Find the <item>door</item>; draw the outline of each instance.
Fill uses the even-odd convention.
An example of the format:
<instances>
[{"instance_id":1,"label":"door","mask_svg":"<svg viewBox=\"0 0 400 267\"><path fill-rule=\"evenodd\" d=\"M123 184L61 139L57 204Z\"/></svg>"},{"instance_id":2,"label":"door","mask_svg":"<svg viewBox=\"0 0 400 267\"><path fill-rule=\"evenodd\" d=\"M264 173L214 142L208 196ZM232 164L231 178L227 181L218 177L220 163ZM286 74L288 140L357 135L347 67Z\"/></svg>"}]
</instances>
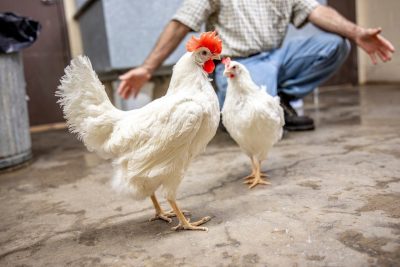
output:
<instances>
[{"instance_id":1,"label":"door","mask_svg":"<svg viewBox=\"0 0 400 267\"><path fill-rule=\"evenodd\" d=\"M330 85L351 84L355 85L358 84L358 70L357 47L352 41L352 48L350 54L345 62L335 75L326 82L325 85ZM347 1L339 0L328 0L328 5L334 8L341 14L349 20L356 23L356 0L345 0Z\"/></svg>"},{"instance_id":2,"label":"door","mask_svg":"<svg viewBox=\"0 0 400 267\"><path fill-rule=\"evenodd\" d=\"M12 12L18 15L29 17L40 22L42 29L37 41L30 47L23 50L23 59L26 82L27 82L27 94L29 98L28 105L30 125L36 125L60 122L64 121L61 110L56 102L57 100L54 94L60 79L63 74L64 67L68 64L70 58L66 25L64 15L63 4L61 0L0 0L0 12Z\"/></svg>"}]
</instances>

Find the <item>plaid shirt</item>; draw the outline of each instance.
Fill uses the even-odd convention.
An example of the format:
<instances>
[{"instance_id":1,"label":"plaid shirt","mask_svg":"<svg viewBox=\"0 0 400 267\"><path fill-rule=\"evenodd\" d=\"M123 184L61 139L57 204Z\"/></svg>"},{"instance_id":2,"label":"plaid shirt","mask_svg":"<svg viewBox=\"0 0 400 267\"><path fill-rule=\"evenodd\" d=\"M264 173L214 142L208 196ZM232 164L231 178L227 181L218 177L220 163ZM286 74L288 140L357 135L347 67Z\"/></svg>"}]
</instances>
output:
<instances>
[{"instance_id":1,"label":"plaid shirt","mask_svg":"<svg viewBox=\"0 0 400 267\"><path fill-rule=\"evenodd\" d=\"M297 27L304 26L311 11L319 5L316 0L186 0L172 19L181 22L195 31L199 31L203 23L206 22L206 30L216 30L219 34L223 42L223 48L222 55L236 57L244 57L264 51L268 51L280 47L286 34L289 23L293 24Z\"/></svg>"}]
</instances>

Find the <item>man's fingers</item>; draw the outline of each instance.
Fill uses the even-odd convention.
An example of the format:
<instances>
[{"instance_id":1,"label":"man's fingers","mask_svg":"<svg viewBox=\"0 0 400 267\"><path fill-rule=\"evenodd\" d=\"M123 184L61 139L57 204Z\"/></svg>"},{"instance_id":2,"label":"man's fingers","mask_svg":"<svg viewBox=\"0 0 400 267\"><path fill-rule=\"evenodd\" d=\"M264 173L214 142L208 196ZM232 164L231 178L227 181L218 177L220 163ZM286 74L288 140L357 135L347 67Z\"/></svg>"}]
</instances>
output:
<instances>
[{"instance_id":1,"label":"man's fingers","mask_svg":"<svg viewBox=\"0 0 400 267\"><path fill-rule=\"evenodd\" d=\"M121 95L123 99L127 99L129 95L129 89L125 89L123 92L123 94Z\"/></svg>"},{"instance_id":2,"label":"man's fingers","mask_svg":"<svg viewBox=\"0 0 400 267\"><path fill-rule=\"evenodd\" d=\"M390 51L393 53L395 52L395 49L393 45L386 39L383 36L379 35L377 37L380 42Z\"/></svg>"},{"instance_id":3,"label":"man's fingers","mask_svg":"<svg viewBox=\"0 0 400 267\"><path fill-rule=\"evenodd\" d=\"M117 89L117 93L120 94L122 89L122 85L120 83Z\"/></svg>"},{"instance_id":4,"label":"man's fingers","mask_svg":"<svg viewBox=\"0 0 400 267\"><path fill-rule=\"evenodd\" d=\"M383 48L379 48L380 53L384 54L388 61L390 61L392 59L392 55L391 51L387 50L389 49Z\"/></svg>"},{"instance_id":5,"label":"man's fingers","mask_svg":"<svg viewBox=\"0 0 400 267\"><path fill-rule=\"evenodd\" d=\"M133 86L134 85L127 83L129 82L123 81L122 81L118 89L118 92L120 96L124 99L130 98L128 97L133 94L134 98L135 96L135 99L139 92L140 91Z\"/></svg>"},{"instance_id":6,"label":"man's fingers","mask_svg":"<svg viewBox=\"0 0 400 267\"><path fill-rule=\"evenodd\" d=\"M119 86L118 91L119 94L121 94L127 89L124 89L128 86L126 82L124 81L123 80Z\"/></svg>"},{"instance_id":7,"label":"man's fingers","mask_svg":"<svg viewBox=\"0 0 400 267\"><path fill-rule=\"evenodd\" d=\"M126 99L128 94L129 94L130 88L130 87L127 83L126 85L122 87L120 92L119 93L122 98Z\"/></svg>"},{"instance_id":8,"label":"man's fingers","mask_svg":"<svg viewBox=\"0 0 400 267\"><path fill-rule=\"evenodd\" d=\"M377 53L380 59L384 62L388 61L389 59L382 51L378 50Z\"/></svg>"},{"instance_id":9,"label":"man's fingers","mask_svg":"<svg viewBox=\"0 0 400 267\"><path fill-rule=\"evenodd\" d=\"M126 81L121 81L118 87L117 91L120 95L122 91L126 84Z\"/></svg>"},{"instance_id":10,"label":"man's fingers","mask_svg":"<svg viewBox=\"0 0 400 267\"><path fill-rule=\"evenodd\" d=\"M383 30L379 27L380 28L369 29L368 32L370 35L377 35L381 33L382 31Z\"/></svg>"},{"instance_id":11,"label":"man's fingers","mask_svg":"<svg viewBox=\"0 0 400 267\"><path fill-rule=\"evenodd\" d=\"M369 56L373 64L376 65L377 63L377 58L375 54L376 53L370 53Z\"/></svg>"},{"instance_id":12,"label":"man's fingers","mask_svg":"<svg viewBox=\"0 0 400 267\"><path fill-rule=\"evenodd\" d=\"M128 97L129 94L127 89L125 92L124 90L124 95L123 93L122 98L126 100Z\"/></svg>"},{"instance_id":13,"label":"man's fingers","mask_svg":"<svg viewBox=\"0 0 400 267\"><path fill-rule=\"evenodd\" d=\"M132 91L135 89L131 87L128 87L125 93L125 99L127 99L132 95Z\"/></svg>"},{"instance_id":14,"label":"man's fingers","mask_svg":"<svg viewBox=\"0 0 400 267\"><path fill-rule=\"evenodd\" d=\"M121 80L125 80L127 77L127 73L124 74L119 76L118 78Z\"/></svg>"},{"instance_id":15,"label":"man's fingers","mask_svg":"<svg viewBox=\"0 0 400 267\"><path fill-rule=\"evenodd\" d=\"M126 90L125 87L126 89L125 85L124 88L123 86L119 92L118 92L121 97L124 98L124 95Z\"/></svg>"},{"instance_id":16,"label":"man's fingers","mask_svg":"<svg viewBox=\"0 0 400 267\"><path fill-rule=\"evenodd\" d=\"M376 53L377 53L380 59L384 62L388 61L390 60L390 56L383 50L385 49L378 48Z\"/></svg>"}]
</instances>

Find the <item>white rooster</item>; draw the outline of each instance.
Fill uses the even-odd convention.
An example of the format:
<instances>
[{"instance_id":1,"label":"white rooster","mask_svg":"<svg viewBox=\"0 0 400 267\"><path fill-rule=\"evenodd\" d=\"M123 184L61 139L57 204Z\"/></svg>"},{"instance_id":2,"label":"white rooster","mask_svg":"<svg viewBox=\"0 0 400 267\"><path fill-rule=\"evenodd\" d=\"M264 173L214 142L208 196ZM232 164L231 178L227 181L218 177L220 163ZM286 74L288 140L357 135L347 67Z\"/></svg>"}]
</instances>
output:
<instances>
[{"instance_id":1,"label":"white rooster","mask_svg":"<svg viewBox=\"0 0 400 267\"><path fill-rule=\"evenodd\" d=\"M174 67L170 85L166 95L150 103L143 108L129 111L122 111L114 107L109 100L103 86L94 71L88 58L81 56L73 60L66 69L57 93L71 132L76 133L90 151L94 151L104 158L112 158L115 171L113 182L114 188L130 193L137 199L151 198L156 212L155 218L171 222L170 217L177 216L180 222L174 229L201 230L207 230L207 228L198 226L208 221L211 217L206 217L196 222L190 223L176 204L176 191L191 160L203 150L215 134L219 123L220 114L218 101L207 74L214 70L213 59L218 59L222 49L222 43L215 32L204 33L198 38L193 37L186 45L188 52L180 58ZM154 192L160 187L165 190L166 197L172 208L171 212L164 212L158 202Z\"/></svg>"},{"instance_id":2,"label":"white rooster","mask_svg":"<svg viewBox=\"0 0 400 267\"><path fill-rule=\"evenodd\" d=\"M259 184L271 184L262 178L268 176L262 172L260 168L261 162L267 158L268 153L274 144L278 142L282 137L284 121L284 114L280 105L280 101L279 97L272 97L253 82L249 72L244 65L229 59L231 58L224 58L225 69L224 74L228 79L228 86L225 100L222 112L222 120L224 125L231 136L238 144L243 151L250 157L252 164L252 173L244 178L248 180L244 182L250 184L249 189Z\"/></svg>"}]
</instances>

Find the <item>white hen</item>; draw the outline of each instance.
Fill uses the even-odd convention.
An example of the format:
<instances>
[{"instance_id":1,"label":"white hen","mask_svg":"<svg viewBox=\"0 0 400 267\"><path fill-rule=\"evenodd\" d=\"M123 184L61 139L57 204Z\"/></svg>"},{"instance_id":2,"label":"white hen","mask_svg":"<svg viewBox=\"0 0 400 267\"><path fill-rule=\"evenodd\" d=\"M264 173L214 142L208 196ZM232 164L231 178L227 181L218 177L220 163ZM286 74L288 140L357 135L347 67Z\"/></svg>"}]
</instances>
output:
<instances>
[{"instance_id":1,"label":"white hen","mask_svg":"<svg viewBox=\"0 0 400 267\"><path fill-rule=\"evenodd\" d=\"M222 48L221 40L213 33L203 33L199 39L193 37L187 44L188 51L174 66L170 86L166 95L150 103L143 108L129 111L121 111L112 105L88 58L82 56L72 60L71 65L66 68L65 73L57 92L69 127L72 132L76 133L90 151L94 151L104 158L112 158L115 171L113 186L118 189L132 194L135 198L140 199L150 196L156 211L156 218L171 222L171 217L176 215L181 223L173 229L207 230L199 225L208 221L211 217L206 217L197 222L189 223L175 202L175 197L177 189L191 160L198 154L203 151L216 132L220 117L218 100L206 72L212 72L214 68L212 59L218 58ZM165 191L167 199L173 209L169 212L164 212L160 206L155 196L155 192L161 185Z\"/></svg>"},{"instance_id":2,"label":"white hen","mask_svg":"<svg viewBox=\"0 0 400 267\"><path fill-rule=\"evenodd\" d=\"M261 178L267 175L262 173L260 167L262 161L266 159L269 152L273 145L281 139L283 130L284 120L284 114L280 104L279 97L272 97L254 83L251 78L250 74L244 65L226 58L224 59L225 69L224 74L228 79L228 86L225 100L222 112L222 117L223 123L230 135L238 144L243 151L250 157L252 164L252 173L246 177L247 181L243 182L250 184L249 188L252 188L258 184L271 184L265 180Z\"/></svg>"}]
</instances>

